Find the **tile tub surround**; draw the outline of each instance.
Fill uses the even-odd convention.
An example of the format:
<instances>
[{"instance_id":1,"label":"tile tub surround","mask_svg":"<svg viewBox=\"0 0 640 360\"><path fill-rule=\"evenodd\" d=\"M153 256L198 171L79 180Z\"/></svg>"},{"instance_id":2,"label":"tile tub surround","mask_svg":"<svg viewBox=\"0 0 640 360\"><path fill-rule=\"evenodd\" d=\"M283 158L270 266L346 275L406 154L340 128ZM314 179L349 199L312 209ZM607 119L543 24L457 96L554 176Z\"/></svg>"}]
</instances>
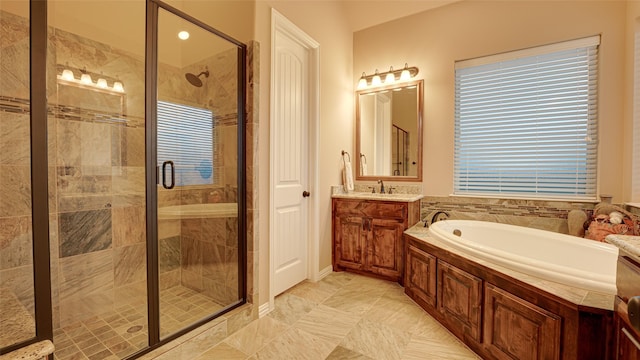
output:
<instances>
[{"instance_id":1,"label":"tile tub surround","mask_svg":"<svg viewBox=\"0 0 640 360\"><path fill-rule=\"evenodd\" d=\"M620 235L608 235L605 239L605 241L616 246L629 255L636 261L640 263L640 236Z\"/></svg>"},{"instance_id":2,"label":"tile tub surround","mask_svg":"<svg viewBox=\"0 0 640 360\"><path fill-rule=\"evenodd\" d=\"M560 201L530 200L486 198L476 198L456 196L441 197L425 196L421 202L421 215L423 219L432 212L438 210L445 210L452 219L488 221L521 226L568 234L567 216L568 212L575 209L584 210L590 216L595 203Z\"/></svg>"},{"instance_id":3,"label":"tile tub surround","mask_svg":"<svg viewBox=\"0 0 640 360\"><path fill-rule=\"evenodd\" d=\"M463 253L459 250L429 235L428 229L421 224L417 224L406 231L405 233L415 238L437 247L445 250L452 254L465 258L480 265L496 271L546 292L561 299L568 301L576 305L605 310L613 310L614 304L615 294L605 294L573 287L545 280L500 266L473 256Z\"/></svg>"},{"instance_id":4,"label":"tile tub surround","mask_svg":"<svg viewBox=\"0 0 640 360\"><path fill-rule=\"evenodd\" d=\"M344 272L331 274L319 282L304 281L275 298L275 310L266 316L253 321L232 334L226 333L223 323L196 330L190 340L179 339L141 358L162 360L259 359L370 359L395 359L416 360L443 359L476 360L480 358L459 341L447 330L403 293L403 288L395 283Z\"/></svg>"}]
</instances>

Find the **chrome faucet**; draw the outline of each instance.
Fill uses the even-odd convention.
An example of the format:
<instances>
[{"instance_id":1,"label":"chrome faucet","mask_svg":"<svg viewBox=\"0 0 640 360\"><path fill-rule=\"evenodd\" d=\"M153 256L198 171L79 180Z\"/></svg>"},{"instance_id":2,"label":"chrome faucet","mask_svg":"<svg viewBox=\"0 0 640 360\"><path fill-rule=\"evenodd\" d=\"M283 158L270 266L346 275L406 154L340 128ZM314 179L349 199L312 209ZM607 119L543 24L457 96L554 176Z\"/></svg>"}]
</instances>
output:
<instances>
[{"instance_id":1,"label":"chrome faucet","mask_svg":"<svg viewBox=\"0 0 640 360\"><path fill-rule=\"evenodd\" d=\"M378 180L378 183L381 184L380 191L381 194L384 194L385 192L384 184L382 179Z\"/></svg>"}]
</instances>

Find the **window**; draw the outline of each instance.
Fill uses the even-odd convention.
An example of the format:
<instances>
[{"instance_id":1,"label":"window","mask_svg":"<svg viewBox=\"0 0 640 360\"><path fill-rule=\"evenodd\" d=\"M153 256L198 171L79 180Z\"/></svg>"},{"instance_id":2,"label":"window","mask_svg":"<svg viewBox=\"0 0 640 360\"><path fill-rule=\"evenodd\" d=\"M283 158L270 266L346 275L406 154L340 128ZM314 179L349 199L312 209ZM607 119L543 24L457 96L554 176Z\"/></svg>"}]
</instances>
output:
<instances>
[{"instance_id":1,"label":"window","mask_svg":"<svg viewBox=\"0 0 640 360\"><path fill-rule=\"evenodd\" d=\"M176 186L213 184L213 117L211 111L204 109L167 102L158 101L157 117L158 125L157 137L158 145L158 166L162 167L163 162L169 160L173 161L175 166Z\"/></svg>"},{"instance_id":2,"label":"window","mask_svg":"<svg viewBox=\"0 0 640 360\"><path fill-rule=\"evenodd\" d=\"M464 195L488 195L514 197L532 197L586 199L596 199L597 108L597 52L599 36L589 38L457 62L455 73L455 136L454 193Z\"/></svg>"}]
</instances>

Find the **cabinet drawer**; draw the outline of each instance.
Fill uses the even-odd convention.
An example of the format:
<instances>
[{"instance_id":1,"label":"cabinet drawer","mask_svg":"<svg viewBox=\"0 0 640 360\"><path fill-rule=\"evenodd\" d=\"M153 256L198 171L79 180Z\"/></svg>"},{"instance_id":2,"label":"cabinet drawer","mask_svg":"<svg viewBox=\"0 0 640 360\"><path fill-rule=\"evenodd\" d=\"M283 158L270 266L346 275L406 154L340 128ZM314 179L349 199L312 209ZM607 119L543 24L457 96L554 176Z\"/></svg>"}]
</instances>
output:
<instances>
[{"instance_id":1,"label":"cabinet drawer","mask_svg":"<svg viewBox=\"0 0 640 360\"><path fill-rule=\"evenodd\" d=\"M407 203L399 202L364 201L360 200L354 200L334 199L334 213L339 216L344 215L366 216L374 218L393 219L406 219L408 211L408 207Z\"/></svg>"}]
</instances>

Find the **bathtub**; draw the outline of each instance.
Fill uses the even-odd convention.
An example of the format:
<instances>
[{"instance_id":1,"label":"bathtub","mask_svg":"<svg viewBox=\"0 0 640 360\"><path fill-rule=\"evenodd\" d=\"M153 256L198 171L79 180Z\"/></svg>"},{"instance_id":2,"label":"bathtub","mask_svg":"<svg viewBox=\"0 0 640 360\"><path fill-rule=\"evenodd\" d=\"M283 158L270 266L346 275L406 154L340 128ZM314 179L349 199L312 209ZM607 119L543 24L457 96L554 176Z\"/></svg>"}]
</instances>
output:
<instances>
[{"instance_id":1,"label":"bathtub","mask_svg":"<svg viewBox=\"0 0 640 360\"><path fill-rule=\"evenodd\" d=\"M444 220L432 224L429 230L430 235L465 253L504 267L540 278L587 290L610 294L616 294L616 272L618 248L612 245L563 234L518 226L471 220Z\"/></svg>"},{"instance_id":2,"label":"bathtub","mask_svg":"<svg viewBox=\"0 0 640 360\"><path fill-rule=\"evenodd\" d=\"M237 217L238 207L237 203L213 203L209 204L201 204L177 205L158 208L158 218L167 220L174 219L224 218L231 217Z\"/></svg>"}]
</instances>

